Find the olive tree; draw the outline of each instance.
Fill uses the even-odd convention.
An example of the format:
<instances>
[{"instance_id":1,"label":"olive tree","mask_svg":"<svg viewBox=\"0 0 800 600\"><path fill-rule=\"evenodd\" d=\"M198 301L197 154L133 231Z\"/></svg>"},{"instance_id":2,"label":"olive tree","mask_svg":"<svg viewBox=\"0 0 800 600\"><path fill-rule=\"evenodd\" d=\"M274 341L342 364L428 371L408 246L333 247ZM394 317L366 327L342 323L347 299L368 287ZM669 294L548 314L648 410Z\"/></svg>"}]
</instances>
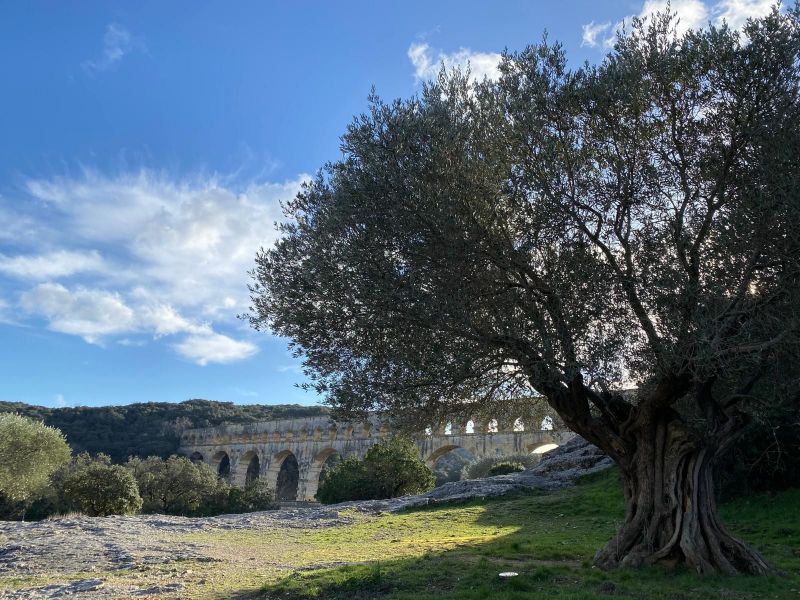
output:
<instances>
[{"instance_id":1,"label":"olive tree","mask_svg":"<svg viewBox=\"0 0 800 600\"><path fill-rule=\"evenodd\" d=\"M103 516L129 514L134 514L143 506L136 479L131 472L123 466L112 464L109 456L101 454L95 457L82 453L64 471L58 479L59 493L65 505L71 509L80 511L90 516Z\"/></svg>"},{"instance_id":2,"label":"olive tree","mask_svg":"<svg viewBox=\"0 0 800 600\"><path fill-rule=\"evenodd\" d=\"M722 26L677 36L669 15L635 23L600 64L569 69L562 47L544 42L503 58L499 80L472 84L466 74L444 72L417 97L388 104L373 96L369 112L355 119L341 140L342 158L329 165L288 204L278 244L258 253L253 271L251 324L290 337L312 385L335 407L349 412L376 409L414 418L475 406L499 405L509 398L539 393L568 427L606 451L619 465L627 510L620 531L594 558L600 568L682 563L699 572L764 573L770 569L758 553L726 531L715 507L712 466L758 409L798 383L785 380L781 365L798 359L800 288L800 108L798 101L799 12L796 7L749 22L741 34Z\"/></svg>"},{"instance_id":3,"label":"olive tree","mask_svg":"<svg viewBox=\"0 0 800 600\"><path fill-rule=\"evenodd\" d=\"M196 463L187 458L173 455L166 459L155 456L151 456L144 459L133 457L125 464L136 480L143 500L142 512L149 513L191 515L207 512L214 512L218 506L224 506L229 492L229 487L226 482L222 481L210 466L204 463Z\"/></svg>"},{"instance_id":4,"label":"olive tree","mask_svg":"<svg viewBox=\"0 0 800 600\"><path fill-rule=\"evenodd\" d=\"M63 464L70 460L71 451L63 435L59 430L16 414L0 414L0 492L9 501L25 504L46 487L52 474Z\"/></svg>"}]
</instances>

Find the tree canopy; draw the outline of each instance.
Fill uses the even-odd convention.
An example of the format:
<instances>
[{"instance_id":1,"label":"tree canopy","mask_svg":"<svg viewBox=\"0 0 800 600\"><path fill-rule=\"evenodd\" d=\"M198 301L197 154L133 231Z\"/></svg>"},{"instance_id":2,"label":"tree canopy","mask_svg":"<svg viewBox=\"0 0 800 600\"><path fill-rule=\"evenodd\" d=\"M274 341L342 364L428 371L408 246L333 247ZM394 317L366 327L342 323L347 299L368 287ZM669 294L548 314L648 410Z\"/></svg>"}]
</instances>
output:
<instances>
[{"instance_id":1,"label":"tree canopy","mask_svg":"<svg viewBox=\"0 0 800 600\"><path fill-rule=\"evenodd\" d=\"M768 572L759 554L726 532L717 516L711 479L711 462L722 454L755 411L788 395L797 404L797 371L800 316L800 104L798 100L800 33L798 5L749 22L741 33L723 26L677 35L671 15L636 21L602 63L569 70L562 46L545 42L503 57L500 80L472 83L466 73L444 72L415 98L387 103L372 95L369 112L356 118L342 138L342 158L330 164L288 205L279 243L258 253L253 274L251 324L290 337L312 383L340 411L384 409L399 417L420 419L533 394L541 394L568 426L608 452L620 467L628 510L619 534L594 559L600 567L682 562L698 572Z\"/></svg>"},{"instance_id":2,"label":"tree canopy","mask_svg":"<svg viewBox=\"0 0 800 600\"><path fill-rule=\"evenodd\" d=\"M70 459L70 449L66 442L62 433L56 429L17 414L0 414L0 492L8 501L25 503L46 486L52 473Z\"/></svg>"}]
</instances>

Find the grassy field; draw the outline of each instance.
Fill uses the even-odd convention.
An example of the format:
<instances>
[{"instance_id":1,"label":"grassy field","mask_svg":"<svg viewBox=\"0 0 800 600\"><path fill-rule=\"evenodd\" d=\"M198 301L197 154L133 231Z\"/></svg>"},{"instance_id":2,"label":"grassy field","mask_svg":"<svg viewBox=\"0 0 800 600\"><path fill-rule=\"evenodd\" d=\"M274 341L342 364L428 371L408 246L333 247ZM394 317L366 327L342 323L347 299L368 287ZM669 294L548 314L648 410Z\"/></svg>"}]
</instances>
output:
<instances>
[{"instance_id":1,"label":"grassy field","mask_svg":"<svg viewBox=\"0 0 800 600\"><path fill-rule=\"evenodd\" d=\"M800 598L800 490L737 500L722 506L724 518L733 530L760 549L782 574L765 578L743 577L700 578L685 572L666 572L656 569L607 573L591 567L593 553L612 536L622 517L621 491L614 471L587 479L575 488L544 494L520 494L493 500L378 516L353 515L354 524L318 530L276 530L272 532L225 531L186 538L204 544L221 562L189 566L186 597L242 599L263 598L360 600L370 598L415 599L549 599L578 600L622 598L685 600L703 599ZM520 576L503 580L497 574L514 570Z\"/></svg>"}]
</instances>

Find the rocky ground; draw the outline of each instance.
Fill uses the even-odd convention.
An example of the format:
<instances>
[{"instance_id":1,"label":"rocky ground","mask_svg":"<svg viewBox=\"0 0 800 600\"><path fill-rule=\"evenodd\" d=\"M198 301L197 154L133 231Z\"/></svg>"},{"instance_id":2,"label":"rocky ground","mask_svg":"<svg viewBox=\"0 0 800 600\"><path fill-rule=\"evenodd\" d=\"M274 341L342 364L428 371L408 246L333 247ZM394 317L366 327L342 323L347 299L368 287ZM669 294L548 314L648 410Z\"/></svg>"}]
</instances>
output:
<instances>
[{"instance_id":1,"label":"rocky ground","mask_svg":"<svg viewBox=\"0 0 800 600\"><path fill-rule=\"evenodd\" d=\"M185 541L188 534L234 529L274 534L289 529L314 529L338 526L352 522L354 513L394 512L414 507L501 495L520 489L550 490L572 485L577 478L609 467L612 462L596 448L578 437L545 456L539 465L524 472L484 479L448 483L425 494L382 501L351 502L334 505L205 518L190 518L150 515L99 518L69 517L30 523L0 522L0 581L5 589L0 588L0 598L135 598L140 597L183 598L182 590L186 582L202 575L185 569L182 565L224 560L205 544Z\"/></svg>"}]
</instances>

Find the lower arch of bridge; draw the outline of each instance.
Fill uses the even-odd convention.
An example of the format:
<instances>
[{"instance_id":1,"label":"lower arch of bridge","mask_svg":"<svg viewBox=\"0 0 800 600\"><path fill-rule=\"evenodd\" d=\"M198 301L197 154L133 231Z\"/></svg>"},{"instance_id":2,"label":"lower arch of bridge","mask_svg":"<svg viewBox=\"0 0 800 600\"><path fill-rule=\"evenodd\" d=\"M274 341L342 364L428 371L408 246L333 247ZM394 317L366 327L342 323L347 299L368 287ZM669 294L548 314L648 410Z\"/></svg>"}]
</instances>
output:
<instances>
[{"instance_id":1,"label":"lower arch of bridge","mask_svg":"<svg viewBox=\"0 0 800 600\"><path fill-rule=\"evenodd\" d=\"M244 486L260 477L261 464L259 456L255 449L251 449L240 456L237 462L236 471L232 478L234 485Z\"/></svg>"},{"instance_id":2,"label":"lower arch of bridge","mask_svg":"<svg viewBox=\"0 0 800 600\"><path fill-rule=\"evenodd\" d=\"M341 454L336 450L332 448L325 448L316 454L311 463L305 475L305 488L304 499L309 500L314 500L325 471L341 458Z\"/></svg>"},{"instance_id":3,"label":"lower arch of bridge","mask_svg":"<svg viewBox=\"0 0 800 600\"><path fill-rule=\"evenodd\" d=\"M275 498L279 501L294 501L298 499L298 489L300 480L299 465L297 459L293 453L288 449L275 454L271 461L267 476L268 485L275 491Z\"/></svg>"},{"instance_id":4,"label":"lower arch of bridge","mask_svg":"<svg viewBox=\"0 0 800 600\"><path fill-rule=\"evenodd\" d=\"M527 447L530 453L540 455L549 452L554 449L559 447L557 443L551 442L544 442L546 443L532 444Z\"/></svg>"},{"instance_id":5,"label":"lower arch of bridge","mask_svg":"<svg viewBox=\"0 0 800 600\"><path fill-rule=\"evenodd\" d=\"M204 461L204 457L203 456L200 452L196 451L189 456L189 459L194 463L200 463Z\"/></svg>"},{"instance_id":6,"label":"lower arch of bridge","mask_svg":"<svg viewBox=\"0 0 800 600\"><path fill-rule=\"evenodd\" d=\"M223 451L217 451L212 458L212 466L219 476L220 477L226 479L230 479L231 473L231 467L230 458L227 452Z\"/></svg>"},{"instance_id":7,"label":"lower arch of bridge","mask_svg":"<svg viewBox=\"0 0 800 600\"><path fill-rule=\"evenodd\" d=\"M433 451L425 460L429 467L433 468L441 457L453 451L458 449L462 449L462 447L457 445L445 445Z\"/></svg>"}]
</instances>

